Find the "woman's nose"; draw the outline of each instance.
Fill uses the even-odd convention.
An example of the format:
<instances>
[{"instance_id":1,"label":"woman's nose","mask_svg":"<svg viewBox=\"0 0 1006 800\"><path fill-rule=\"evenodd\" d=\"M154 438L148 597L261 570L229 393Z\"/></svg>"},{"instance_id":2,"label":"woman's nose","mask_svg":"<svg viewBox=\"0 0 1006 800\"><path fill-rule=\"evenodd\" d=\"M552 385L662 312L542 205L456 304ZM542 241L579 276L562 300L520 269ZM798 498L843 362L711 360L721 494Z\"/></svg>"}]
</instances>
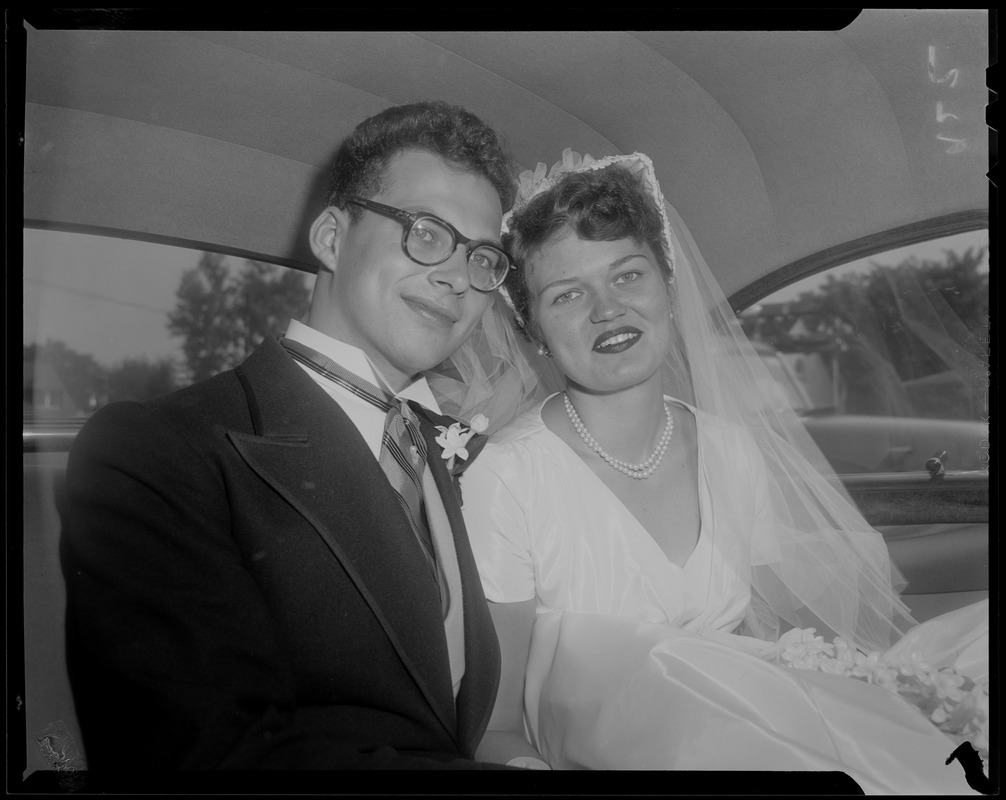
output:
<instances>
[{"instance_id":1,"label":"woman's nose","mask_svg":"<svg viewBox=\"0 0 1006 800\"><path fill-rule=\"evenodd\" d=\"M597 296L593 305L591 318L593 322L606 322L621 316L625 311L624 306L614 294L609 292L606 292Z\"/></svg>"},{"instance_id":2,"label":"woman's nose","mask_svg":"<svg viewBox=\"0 0 1006 800\"><path fill-rule=\"evenodd\" d=\"M468 255L467 248L458 242L452 255L445 261L430 268L430 274L429 278L432 282L448 286L454 293L463 294L471 287L468 265Z\"/></svg>"}]
</instances>

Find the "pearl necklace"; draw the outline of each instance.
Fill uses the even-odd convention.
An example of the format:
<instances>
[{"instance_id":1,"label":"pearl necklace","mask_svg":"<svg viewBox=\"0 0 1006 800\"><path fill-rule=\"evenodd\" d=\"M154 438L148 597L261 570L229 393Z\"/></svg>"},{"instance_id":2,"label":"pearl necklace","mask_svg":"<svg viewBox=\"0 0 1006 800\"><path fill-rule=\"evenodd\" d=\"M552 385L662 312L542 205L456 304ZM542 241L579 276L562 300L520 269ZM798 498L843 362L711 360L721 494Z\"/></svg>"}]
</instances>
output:
<instances>
[{"instance_id":1,"label":"pearl necklace","mask_svg":"<svg viewBox=\"0 0 1006 800\"><path fill-rule=\"evenodd\" d=\"M651 476L660 464L672 437L674 429L674 422L670 407L665 401L664 407L666 418L666 423L662 434L653 453L646 461L639 464L629 464L613 457L607 453L603 449L591 435L577 413L567 394L563 392L563 399L567 415L575 430L590 449L596 453L610 466L616 470L635 479L645 479Z\"/></svg>"}]
</instances>

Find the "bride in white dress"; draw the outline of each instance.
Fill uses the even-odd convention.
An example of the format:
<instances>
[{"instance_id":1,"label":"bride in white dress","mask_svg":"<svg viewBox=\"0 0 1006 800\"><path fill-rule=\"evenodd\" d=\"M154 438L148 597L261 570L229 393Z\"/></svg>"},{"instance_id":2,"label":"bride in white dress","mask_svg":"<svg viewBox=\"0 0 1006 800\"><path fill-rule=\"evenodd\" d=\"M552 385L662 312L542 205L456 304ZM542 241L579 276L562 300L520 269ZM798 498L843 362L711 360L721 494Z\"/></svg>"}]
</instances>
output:
<instances>
[{"instance_id":1,"label":"bride in white dress","mask_svg":"<svg viewBox=\"0 0 1006 800\"><path fill-rule=\"evenodd\" d=\"M591 161L567 152L550 174L522 175L522 191L506 241L522 268L508 279L505 296L523 329L566 379L566 386L495 434L461 478L466 523L500 639L503 663L498 701L479 757L526 765L538 757L554 769L634 769L844 771L867 793L972 793L959 764L945 764L958 742L876 676L902 673L882 670L862 651L885 650L911 630L892 653L903 663L953 669L969 678L951 679L950 694L982 697L988 678L988 605L979 604L915 628L895 590L900 579L880 535L864 521L791 410L763 390L772 383L672 209L664 204L650 161L642 154ZM779 641L781 631L813 628L826 642L795 630ZM871 680L834 674L844 653L846 671ZM820 649L838 634L839 650Z\"/></svg>"}]
</instances>

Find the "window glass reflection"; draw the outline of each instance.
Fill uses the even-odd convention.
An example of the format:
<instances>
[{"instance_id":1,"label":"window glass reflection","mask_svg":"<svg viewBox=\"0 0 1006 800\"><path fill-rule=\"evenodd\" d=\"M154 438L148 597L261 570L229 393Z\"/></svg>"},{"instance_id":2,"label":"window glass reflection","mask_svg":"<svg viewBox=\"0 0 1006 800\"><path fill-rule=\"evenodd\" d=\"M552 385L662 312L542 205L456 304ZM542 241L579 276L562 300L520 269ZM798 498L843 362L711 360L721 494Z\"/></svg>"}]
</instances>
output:
<instances>
[{"instance_id":1,"label":"window glass reflection","mask_svg":"<svg viewBox=\"0 0 1006 800\"><path fill-rule=\"evenodd\" d=\"M40 230L24 230L23 335L24 357L23 410L26 418L84 418L108 401L149 399L236 365L267 335L283 331L289 319L305 314L314 276L270 264L176 247L100 236Z\"/></svg>"},{"instance_id":2,"label":"window glass reflection","mask_svg":"<svg viewBox=\"0 0 1006 800\"><path fill-rule=\"evenodd\" d=\"M743 328L759 344L769 369L796 403L807 427L839 472L921 470L929 457L946 451L950 469L979 469L982 465L983 422L988 420L989 295L988 232L982 230L906 247L827 270L776 292L742 314Z\"/></svg>"}]
</instances>

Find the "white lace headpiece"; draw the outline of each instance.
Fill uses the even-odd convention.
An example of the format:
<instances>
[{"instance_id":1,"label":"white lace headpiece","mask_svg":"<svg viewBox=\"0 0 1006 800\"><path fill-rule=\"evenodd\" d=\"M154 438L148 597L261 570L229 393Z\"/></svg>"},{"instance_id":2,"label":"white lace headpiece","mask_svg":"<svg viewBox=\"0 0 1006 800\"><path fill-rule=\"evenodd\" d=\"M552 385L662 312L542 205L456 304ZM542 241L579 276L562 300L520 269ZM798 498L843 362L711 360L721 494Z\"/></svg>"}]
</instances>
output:
<instances>
[{"instance_id":1,"label":"white lace headpiece","mask_svg":"<svg viewBox=\"0 0 1006 800\"><path fill-rule=\"evenodd\" d=\"M675 272L675 248L669 234L670 224L666 211L666 204L658 183L652 161L647 155L637 152L626 155L614 155L595 160L590 154L582 155L570 148L564 148L561 158L549 170L544 162L539 162L534 170L526 170L519 175L517 193L513 207L502 219L502 233L509 233L512 218L523 210L534 197L552 188L569 174L600 170L615 164L621 165L635 176L639 177L653 199L662 221L661 239L672 280ZM502 285L498 290L520 324L523 323L506 288Z\"/></svg>"}]
</instances>

